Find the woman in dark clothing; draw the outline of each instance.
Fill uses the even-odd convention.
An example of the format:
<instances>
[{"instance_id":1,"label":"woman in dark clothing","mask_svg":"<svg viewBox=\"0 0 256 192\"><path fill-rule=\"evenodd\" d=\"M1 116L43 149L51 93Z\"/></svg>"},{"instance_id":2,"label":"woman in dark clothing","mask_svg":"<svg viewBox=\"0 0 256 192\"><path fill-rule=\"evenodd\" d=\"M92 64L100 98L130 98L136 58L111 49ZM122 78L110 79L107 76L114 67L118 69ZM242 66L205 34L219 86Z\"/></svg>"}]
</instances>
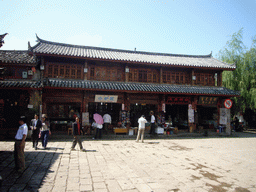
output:
<instances>
[{"instance_id":1,"label":"woman in dark clothing","mask_svg":"<svg viewBox=\"0 0 256 192\"><path fill-rule=\"evenodd\" d=\"M76 117L76 121L72 124L73 131L73 135L74 139L72 145L71 150L75 150L75 147L78 142L81 151L85 151L85 149L83 149L82 143L80 139L80 136L82 129L81 123L79 121L79 117Z\"/></svg>"},{"instance_id":2,"label":"woman in dark clothing","mask_svg":"<svg viewBox=\"0 0 256 192\"><path fill-rule=\"evenodd\" d=\"M234 130L237 131L238 131L239 127L239 120L236 116L234 121L232 121L232 122L234 126Z\"/></svg>"}]
</instances>

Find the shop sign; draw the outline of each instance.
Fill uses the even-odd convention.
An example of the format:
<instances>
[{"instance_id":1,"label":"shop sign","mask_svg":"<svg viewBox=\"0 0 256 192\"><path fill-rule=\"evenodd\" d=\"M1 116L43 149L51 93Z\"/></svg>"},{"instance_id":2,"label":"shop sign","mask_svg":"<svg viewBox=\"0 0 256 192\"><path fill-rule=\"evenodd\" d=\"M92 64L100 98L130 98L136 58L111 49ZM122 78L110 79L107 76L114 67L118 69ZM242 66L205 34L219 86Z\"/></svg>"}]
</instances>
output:
<instances>
[{"instance_id":1,"label":"shop sign","mask_svg":"<svg viewBox=\"0 0 256 192\"><path fill-rule=\"evenodd\" d=\"M217 105L218 98L216 97L207 97L201 96L200 95L198 104L207 105Z\"/></svg>"},{"instance_id":2,"label":"shop sign","mask_svg":"<svg viewBox=\"0 0 256 192\"><path fill-rule=\"evenodd\" d=\"M116 95L95 95L95 102L111 103L117 103L118 96Z\"/></svg>"},{"instance_id":3,"label":"shop sign","mask_svg":"<svg viewBox=\"0 0 256 192\"><path fill-rule=\"evenodd\" d=\"M173 104L189 104L191 100L191 97L169 97L168 96L167 101L166 103Z\"/></svg>"}]
</instances>

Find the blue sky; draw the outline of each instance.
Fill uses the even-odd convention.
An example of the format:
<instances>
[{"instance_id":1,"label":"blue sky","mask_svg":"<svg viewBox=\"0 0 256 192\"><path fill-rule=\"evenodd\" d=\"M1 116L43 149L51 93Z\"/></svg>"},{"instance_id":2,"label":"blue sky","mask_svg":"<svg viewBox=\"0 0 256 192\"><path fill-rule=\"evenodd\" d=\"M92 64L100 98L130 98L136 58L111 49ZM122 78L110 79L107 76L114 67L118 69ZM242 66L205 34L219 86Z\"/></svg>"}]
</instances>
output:
<instances>
[{"instance_id":1,"label":"blue sky","mask_svg":"<svg viewBox=\"0 0 256 192\"><path fill-rule=\"evenodd\" d=\"M0 0L0 34L9 33L4 39L5 43L1 49L4 50L27 50L29 40L32 46L36 44L36 34L42 39L57 42L80 45L131 50L135 48L140 51L194 55L204 55L212 53L215 57L219 50L223 48L232 34L243 28L243 42L249 48L252 42L252 37L256 35L256 0L163 0L159 1L149 0L78 0L74 1L66 0L45 0L41 1L37 0L21 0L17 1L7 0Z\"/></svg>"}]
</instances>

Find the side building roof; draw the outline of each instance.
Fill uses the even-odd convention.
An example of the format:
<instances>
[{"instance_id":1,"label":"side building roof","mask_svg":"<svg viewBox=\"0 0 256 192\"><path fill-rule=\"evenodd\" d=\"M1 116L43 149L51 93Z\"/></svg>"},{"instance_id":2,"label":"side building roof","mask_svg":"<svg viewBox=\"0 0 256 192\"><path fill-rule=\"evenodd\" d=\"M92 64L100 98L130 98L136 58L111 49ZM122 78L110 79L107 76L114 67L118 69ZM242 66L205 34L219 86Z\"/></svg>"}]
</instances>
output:
<instances>
[{"instance_id":1,"label":"side building roof","mask_svg":"<svg viewBox=\"0 0 256 192\"><path fill-rule=\"evenodd\" d=\"M34 64L36 63L36 59L35 56L31 56L28 52L29 51L23 50L19 51L13 50L0 50L0 61L3 63L14 63L23 64L21 63L28 64Z\"/></svg>"},{"instance_id":2,"label":"side building roof","mask_svg":"<svg viewBox=\"0 0 256 192\"><path fill-rule=\"evenodd\" d=\"M235 70L236 66L218 60L213 58L211 54L207 55L183 55L175 54L159 53L149 52L133 51L117 49L104 48L88 46L83 46L67 44L54 42L43 40L38 37L37 38L38 43L34 46L28 49L39 55L51 55L69 57L74 57L88 59L110 60L113 61L124 62L138 64L146 64L153 65L172 66L179 67L198 68L219 69L222 70Z\"/></svg>"}]
</instances>

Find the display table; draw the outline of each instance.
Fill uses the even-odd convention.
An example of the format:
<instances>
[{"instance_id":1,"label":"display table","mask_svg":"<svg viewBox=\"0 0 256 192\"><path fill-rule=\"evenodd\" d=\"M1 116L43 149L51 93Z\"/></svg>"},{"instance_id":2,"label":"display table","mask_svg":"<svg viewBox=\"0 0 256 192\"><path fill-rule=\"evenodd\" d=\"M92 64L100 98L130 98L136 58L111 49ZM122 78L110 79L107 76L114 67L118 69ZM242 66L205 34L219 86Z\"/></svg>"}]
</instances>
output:
<instances>
[{"instance_id":1,"label":"display table","mask_svg":"<svg viewBox=\"0 0 256 192\"><path fill-rule=\"evenodd\" d=\"M114 133L116 134L123 133L127 134L129 130L128 128L124 128L114 127Z\"/></svg>"},{"instance_id":2,"label":"display table","mask_svg":"<svg viewBox=\"0 0 256 192\"><path fill-rule=\"evenodd\" d=\"M158 128L155 128L155 133L160 134L164 134L164 128L160 127L156 127Z\"/></svg>"}]
</instances>

